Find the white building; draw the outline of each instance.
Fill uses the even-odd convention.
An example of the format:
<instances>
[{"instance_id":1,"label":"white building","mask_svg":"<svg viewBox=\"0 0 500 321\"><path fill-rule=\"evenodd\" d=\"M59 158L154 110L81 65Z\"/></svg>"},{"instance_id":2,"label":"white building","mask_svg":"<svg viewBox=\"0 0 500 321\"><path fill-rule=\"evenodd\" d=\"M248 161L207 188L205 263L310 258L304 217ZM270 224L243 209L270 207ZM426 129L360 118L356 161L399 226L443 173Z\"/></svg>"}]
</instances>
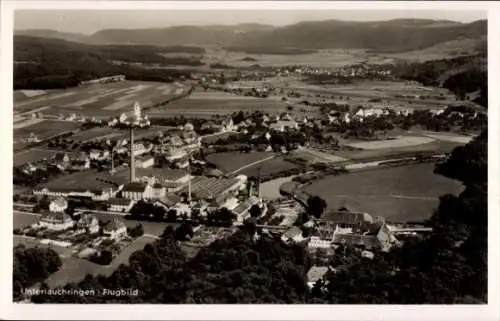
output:
<instances>
[{"instance_id":1,"label":"white building","mask_svg":"<svg viewBox=\"0 0 500 321\"><path fill-rule=\"evenodd\" d=\"M58 197L52 201L49 206L49 210L54 213L61 213L65 211L67 209L68 205L67 201L63 198L62 197Z\"/></svg>"},{"instance_id":2,"label":"white building","mask_svg":"<svg viewBox=\"0 0 500 321\"><path fill-rule=\"evenodd\" d=\"M332 247L332 240L330 239L324 239L317 236L312 236L309 241L308 246L308 248L312 249L316 249L320 248L327 249Z\"/></svg>"},{"instance_id":3,"label":"white building","mask_svg":"<svg viewBox=\"0 0 500 321\"><path fill-rule=\"evenodd\" d=\"M38 227L44 227L50 230L60 231L68 229L74 227L74 222L69 215L62 212L55 213L50 213L43 215L39 222L35 225Z\"/></svg>"},{"instance_id":4,"label":"white building","mask_svg":"<svg viewBox=\"0 0 500 321\"><path fill-rule=\"evenodd\" d=\"M124 186L122 190L123 199L124 198L131 200L140 200L146 198L146 194L147 184L142 182L131 182Z\"/></svg>"},{"instance_id":5,"label":"white building","mask_svg":"<svg viewBox=\"0 0 500 321\"><path fill-rule=\"evenodd\" d=\"M140 157L135 159L135 166L141 168L148 168L153 166L155 161L154 157L152 156L143 156L145 157Z\"/></svg>"},{"instance_id":6,"label":"white building","mask_svg":"<svg viewBox=\"0 0 500 321\"><path fill-rule=\"evenodd\" d=\"M107 237L115 240L119 240L127 236L127 228L125 224L120 220L116 219L113 219L107 224L103 227L103 235Z\"/></svg>"},{"instance_id":7,"label":"white building","mask_svg":"<svg viewBox=\"0 0 500 321\"><path fill-rule=\"evenodd\" d=\"M83 232L91 234L95 234L99 232L99 221L95 215L85 214L83 214L77 223L77 231L79 232Z\"/></svg>"},{"instance_id":8,"label":"white building","mask_svg":"<svg viewBox=\"0 0 500 321\"><path fill-rule=\"evenodd\" d=\"M107 203L108 203L109 208L108 206L109 211L118 212L123 212L128 213L131 209L135 203L132 199L124 198L110 198Z\"/></svg>"}]
</instances>

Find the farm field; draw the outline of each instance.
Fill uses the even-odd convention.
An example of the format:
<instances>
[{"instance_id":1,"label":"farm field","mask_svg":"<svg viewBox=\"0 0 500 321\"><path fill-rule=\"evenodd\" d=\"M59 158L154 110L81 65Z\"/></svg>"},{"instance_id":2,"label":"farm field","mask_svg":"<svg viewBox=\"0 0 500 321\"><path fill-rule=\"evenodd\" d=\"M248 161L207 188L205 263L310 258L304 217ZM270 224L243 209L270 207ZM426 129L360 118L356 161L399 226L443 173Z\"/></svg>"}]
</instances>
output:
<instances>
[{"instance_id":1,"label":"farm field","mask_svg":"<svg viewBox=\"0 0 500 321\"><path fill-rule=\"evenodd\" d=\"M228 51L220 48L207 48L204 57L202 61L207 64L218 63L224 64L232 66L248 67L255 64L266 67L271 66L306 65L313 67L339 67L348 64L354 64L366 61L369 56L361 49L325 49L309 54L284 55L268 54L251 54L243 52ZM375 63L384 59L376 56L372 56L370 63ZM244 61L245 56L255 59L257 61Z\"/></svg>"},{"instance_id":2,"label":"farm field","mask_svg":"<svg viewBox=\"0 0 500 321\"><path fill-rule=\"evenodd\" d=\"M19 228L23 227L28 226L37 222L38 222L41 216L40 215L23 213L22 212L14 211L13 216L13 228Z\"/></svg>"},{"instance_id":3,"label":"farm field","mask_svg":"<svg viewBox=\"0 0 500 321\"><path fill-rule=\"evenodd\" d=\"M31 133L35 134L40 139L47 139L54 136L67 132L75 130L79 128L81 124L74 122L54 120L41 120L43 121L35 122L28 126L14 128L14 138L16 143L22 138L27 136Z\"/></svg>"},{"instance_id":4,"label":"farm field","mask_svg":"<svg viewBox=\"0 0 500 321\"><path fill-rule=\"evenodd\" d=\"M314 97L318 94L323 95L332 95L336 97L336 103L347 103L351 105L363 103L371 106L377 108L405 109L409 108L416 109L437 109L448 105L457 103L455 96L446 89L419 85L403 81L359 81L349 84L311 84L305 83L296 78L288 77L287 80L288 89L292 89L300 91L307 95ZM369 102L370 99L380 99L380 102ZM433 96L440 96L440 99L434 98L427 98L428 95ZM421 95L425 99L420 99ZM349 96L349 100L344 99Z\"/></svg>"},{"instance_id":5,"label":"farm field","mask_svg":"<svg viewBox=\"0 0 500 321\"><path fill-rule=\"evenodd\" d=\"M337 176L328 176L309 185L304 190L307 194L321 196L328 203L328 209L337 209L344 206L353 211L364 211L374 216L381 216L390 221L404 222L409 221L419 221L429 218L439 203L439 196L449 193L458 194L463 190L463 185L459 182L433 173L434 164L420 164L386 169L372 170Z\"/></svg>"},{"instance_id":6,"label":"farm field","mask_svg":"<svg viewBox=\"0 0 500 321\"><path fill-rule=\"evenodd\" d=\"M190 95L182 99L171 102L165 106L148 111L149 117L154 117L159 115L172 116L178 116L183 115L187 117L210 117L216 114L228 114L240 111L250 112L258 110L264 111L270 113L280 113L286 111L289 104L280 100L269 98L259 98L247 96L240 96L220 91L208 90L206 92L199 88Z\"/></svg>"},{"instance_id":7,"label":"farm field","mask_svg":"<svg viewBox=\"0 0 500 321\"><path fill-rule=\"evenodd\" d=\"M298 157L303 158L313 163L319 162L330 163L334 163L346 161L347 159L339 156L313 149L305 148L304 148L293 151L291 154L292 157Z\"/></svg>"},{"instance_id":8,"label":"farm field","mask_svg":"<svg viewBox=\"0 0 500 321\"><path fill-rule=\"evenodd\" d=\"M129 135L129 131L125 129L121 129L106 127L96 127L87 130L81 131L77 133L70 137L71 140L81 142L86 142L93 141L101 139L128 139ZM140 139L146 137L155 135L159 132L164 130L160 127L151 127L149 128L135 129L135 139Z\"/></svg>"},{"instance_id":9,"label":"farm field","mask_svg":"<svg viewBox=\"0 0 500 321\"><path fill-rule=\"evenodd\" d=\"M178 83L167 83L132 81L124 81L122 82L89 85L65 90L54 90L49 92L45 95L32 97L31 99L27 99L15 100L19 95L15 95L14 110L16 113L29 111L41 107L50 106L43 112L49 114L62 114L76 113L88 116L111 116L120 114L124 110L130 110L134 102L137 101L144 107L146 107L160 103L183 93L188 87Z\"/></svg>"},{"instance_id":10,"label":"farm field","mask_svg":"<svg viewBox=\"0 0 500 321\"><path fill-rule=\"evenodd\" d=\"M18 153L14 155L13 160L14 167L15 166L20 166L24 164L29 162L34 163L44 159L48 159L50 158L58 152L56 151L47 150L41 149L32 149L24 151Z\"/></svg>"},{"instance_id":11,"label":"farm field","mask_svg":"<svg viewBox=\"0 0 500 321\"><path fill-rule=\"evenodd\" d=\"M351 147L368 150L391 149L403 147L408 147L422 145L430 143L435 140L429 137L415 136L400 136L393 139L387 140L369 141L359 142L347 144L346 145Z\"/></svg>"},{"instance_id":12,"label":"farm field","mask_svg":"<svg viewBox=\"0 0 500 321\"><path fill-rule=\"evenodd\" d=\"M239 174L247 175L248 177L253 176L259 176L259 168L261 177L265 177L283 171L290 170L298 168L298 166L292 163L285 160L281 157L275 157L277 158L269 159L257 164L246 168L238 173Z\"/></svg>"},{"instance_id":13,"label":"farm field","mask_svg":"<svg viewBox=\"0 0 500 321\"><path fill-rule=\"evenodd\" d=\"M252 152L248 153L238 152L226 152L222 153L218 153L212 154L206 156L207 161L213 164L218 168L226 173L230 173L240 169L245 166L247 166L255 162L261 161L274 155L274 153L270 152ZM238 174L245 174L242 172L238 172Z\"/></svg>"},{"instance_id":14,"label":"farm field","mask_svg":"<svg viewBox=\"0 0 500 321\"><path fill-rule=\"evenodd\" d=\"M419 153L426 154L442 154L451 152L454 148L463 144L448 141L438 140L432 140L427 143L418 145L391 147L389 146L377 149L349 150L340 150L335 152L335 155L354 161L379 160L402 157Z\"/></svg>"}]
</instances>

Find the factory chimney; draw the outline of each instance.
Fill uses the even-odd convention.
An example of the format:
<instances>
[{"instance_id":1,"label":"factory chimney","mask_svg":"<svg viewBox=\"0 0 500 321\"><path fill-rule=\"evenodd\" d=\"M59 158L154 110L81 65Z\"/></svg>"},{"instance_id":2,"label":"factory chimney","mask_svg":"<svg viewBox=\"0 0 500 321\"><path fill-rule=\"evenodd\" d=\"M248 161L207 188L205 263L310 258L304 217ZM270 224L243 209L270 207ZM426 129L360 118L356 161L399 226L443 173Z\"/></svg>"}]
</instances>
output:
<instances>
[{"instance_id":1,"label":"factory chimney","mask_svg":"<svg viewBox=\"0 0 500 321\"><path fill-rule=\"evenodd\" d=\"M132 125L130 128L130 182L134 182L135 180L135 164L134 145L134 129Z\"/></svg>"}]
</instances>

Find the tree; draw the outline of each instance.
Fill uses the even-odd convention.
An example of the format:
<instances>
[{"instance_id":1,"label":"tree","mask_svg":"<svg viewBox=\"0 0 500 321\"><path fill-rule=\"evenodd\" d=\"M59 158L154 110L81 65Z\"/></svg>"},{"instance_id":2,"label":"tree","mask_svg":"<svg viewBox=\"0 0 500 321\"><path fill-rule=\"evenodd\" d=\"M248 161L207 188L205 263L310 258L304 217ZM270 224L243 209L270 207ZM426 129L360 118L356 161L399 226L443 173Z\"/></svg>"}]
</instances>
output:
<instances>
[{"instance_id":1,"label":"tree","mask_svg":"<svg viewBox=\"0 0 500 321\"><path fill-rule=\"evenodd\" d=\"M249 212L251 217L255 218L260 216L262 212L262 209L256 204L255 204L250 208Z\"/></svg>"},{"instance_id":2,"label":"tree","mask_svg":"<svg viewBox=\"0 0 500 321\"><path fill-rule=\"evenodd\" d=\"M307 201L307 205L308 213L313 216L317 218L320 218L327 206L326 201L320 197L318 196L311 196Z\"/></svg>"},{"instance_id":3,"label":"tree","mask_svg":"<svg viewBox=\"0 0 500 321\"><path fill-rule=\"evenodd\" d=\"M176 209L169 209L167 213L167 221L169 222L173 222L177 221L178 217L178 214Z\"/></svg>"}]
</instances>

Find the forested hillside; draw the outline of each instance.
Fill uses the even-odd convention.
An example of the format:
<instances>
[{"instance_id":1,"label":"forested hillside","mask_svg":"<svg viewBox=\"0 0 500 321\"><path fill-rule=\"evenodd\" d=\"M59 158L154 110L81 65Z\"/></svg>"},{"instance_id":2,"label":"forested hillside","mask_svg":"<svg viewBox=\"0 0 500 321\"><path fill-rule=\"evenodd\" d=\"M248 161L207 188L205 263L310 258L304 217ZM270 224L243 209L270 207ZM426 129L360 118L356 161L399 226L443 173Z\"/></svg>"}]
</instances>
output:
<instances>
[{"instance_id":1,"label":"forested hillside","mask_svg":"<svg viewBox=\"0 0 500 321\"><path fill-rule=\"evenodd\" d=\"M115 45L105 46L88 45L56 39L16 36L14 42L14 89L42 89L65 88L75 86L84 80L120 74L131 80L172 81L182 75L189 76L188 72L173 69L146 69L133 67L129 65L116 65L111 61L118 61L132 63L159 64L164 65L201 64L201 61L180 57L164 57L158 53L194 53L199 54L204 52L203 48L181 46L169 47L139 46L119 46Z\"/></svg>"}]
</instances>

